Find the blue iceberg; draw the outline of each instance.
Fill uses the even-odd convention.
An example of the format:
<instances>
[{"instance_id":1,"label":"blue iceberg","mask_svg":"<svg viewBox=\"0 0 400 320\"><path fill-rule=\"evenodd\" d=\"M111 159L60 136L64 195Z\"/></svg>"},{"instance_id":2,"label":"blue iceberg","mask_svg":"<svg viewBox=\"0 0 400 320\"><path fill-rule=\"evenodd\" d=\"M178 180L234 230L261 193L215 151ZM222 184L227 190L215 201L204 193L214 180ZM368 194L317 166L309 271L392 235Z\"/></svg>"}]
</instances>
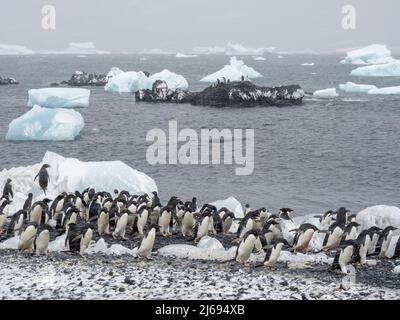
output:
<instances>
[{"instance_id":1,"label":"blue iceberg","mask_svg":"<svg viewBox=\"0 0 400 320\"><path fill-rule=\"evenodd\" d=\"M36 105L43 107L50 108L65 108L84 107L88 107L89 103L90 94L90 90L86 89L78 88L44 88L40 89L32 89L28 91L29 98L28 103L28 107L32 107Z\"/></svg>"},{"instance_id":2,"label":"blue iceberg","mask_svg":"<svg viewBox=\"0 0 400 320\"><path fill-rule=\"evenodd\" d=\"M43 108L36 105L26 113L20 117L15 119L9 124L9 128L6 136L6 140L23 140L46 141L50 140L59 141L66 141L73 140L77 137L84 126L84 120L81 114L75 110L61 109L55 109Z\"/></svg>"}]
</instances>

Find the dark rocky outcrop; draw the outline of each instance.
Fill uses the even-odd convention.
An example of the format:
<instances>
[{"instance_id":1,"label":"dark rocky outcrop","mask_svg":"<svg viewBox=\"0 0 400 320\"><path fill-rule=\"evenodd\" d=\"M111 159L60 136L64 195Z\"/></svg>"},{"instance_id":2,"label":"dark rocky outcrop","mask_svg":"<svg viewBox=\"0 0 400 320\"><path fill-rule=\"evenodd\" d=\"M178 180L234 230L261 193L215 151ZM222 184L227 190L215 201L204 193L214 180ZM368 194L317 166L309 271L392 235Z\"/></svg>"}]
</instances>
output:
<instances>
[{"instance_id":1,"label":"dark rocky outcrop","mask_svg":"<svg viewBox=\"0 0 400 320\"><path fill-rule=\"evenodd\" d=\"M190 103L194 105L204 105L220 107L229 106L245 106L245 107L258 105L267 106L278 106L297 105L301 104L304 96L304 92L299 85L295 85L276 87L260 87L248 81L243 81L224 83L216 83L200 92L194 93L186 91L180 90L173 91L168 89L167 84L163 81L156 81L153 85L152 90L142 90L135 93L135 97L137 101L154 102L163 102Z\"/></svg>"},{"instance_id":2,"label":"dark rocky outcrop","mask_svg":"<svg viewBox=\"0 0 400 320\"><path fill-rule=\"evenodd\" d=\"M15 79L10 77L4 78L3 79L0 75L0 85L8 85L19 84L19 82Z\"/></svg>"},{"instance_id":3,"label":"dark rocky outcrop","mask_svg":"<svg viewBox=\"0 0 400 320\"><path fill-rule=\"evenodd\" d=\"M88 73L81 71L76 71L71 77L68 81L63 81L55 83L50 84L54 87L65 86L71 86L75 87L84 86L104 86L108 81L107 76L103 74L95 74L97 73L89 74Z\"/></svg>"}]
</instances>

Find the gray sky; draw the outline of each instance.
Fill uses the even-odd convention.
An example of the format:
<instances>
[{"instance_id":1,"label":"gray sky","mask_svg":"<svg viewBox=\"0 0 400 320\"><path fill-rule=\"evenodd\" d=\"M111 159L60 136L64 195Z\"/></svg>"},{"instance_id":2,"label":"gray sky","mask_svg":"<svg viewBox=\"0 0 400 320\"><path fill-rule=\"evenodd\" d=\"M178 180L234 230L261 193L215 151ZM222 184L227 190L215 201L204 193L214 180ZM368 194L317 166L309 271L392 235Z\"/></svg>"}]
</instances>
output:
<instances>
[{"instance_id":1,"label":"gray sky","mask_svg":"<svg viewBox=\"0 0 400 320\"><path fill-rule=\"evenodd\" d=\"M69 42L94 42L97 49L115 52L138 51L145 49L160 48L171 51L186 51L196 46L211 46L224 45L228 42L238 42L248 47L266 47L275 46L281 51L304 50L327 51L377 43L387 44L393 51L400 52L400 37L396 34L400 27L400 0L365 1L361 0L165 0L0 0L0 43L17 44L36 50L64 50ZM55 5L57 12L57 28L53 31L44 31L41 26L41 8L45 4ZM347 4L355 5L357 12L357 29L349 32L341 28L342 17L341 8Z\"/></svg>"}]
</instances>

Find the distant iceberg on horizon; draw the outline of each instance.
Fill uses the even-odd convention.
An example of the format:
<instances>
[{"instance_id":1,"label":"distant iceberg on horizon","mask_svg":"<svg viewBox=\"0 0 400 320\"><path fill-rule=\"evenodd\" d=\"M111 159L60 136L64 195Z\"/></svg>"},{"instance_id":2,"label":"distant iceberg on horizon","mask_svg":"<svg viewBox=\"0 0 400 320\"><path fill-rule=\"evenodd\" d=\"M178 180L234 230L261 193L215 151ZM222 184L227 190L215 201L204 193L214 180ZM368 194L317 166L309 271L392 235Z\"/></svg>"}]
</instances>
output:
<instances>
[{"instance_id":1,"label":"distant iceberg on horizon","mask_svg":"<svg viewBox=\"0 0 400 320\"><path fill-rule=\"evenodd\" d=\"M23 46L17 45L12 45L1 43L0 44L0 55L30 55L35 54L35 51L34 51Z\"/></svg>"},{"instance_id":2,"label":"distant iceberg on horizon","mask_svg":"<svg viewBox=\"0 0 400 320\"><path fill-rule=\"evenodd\" d=\"M365 65L370 65L390 63L396 60L391 56L391 52L386 45L375 44L347 52L346 58L341 61L342 64Z\"/></svg>"}]
</instances>

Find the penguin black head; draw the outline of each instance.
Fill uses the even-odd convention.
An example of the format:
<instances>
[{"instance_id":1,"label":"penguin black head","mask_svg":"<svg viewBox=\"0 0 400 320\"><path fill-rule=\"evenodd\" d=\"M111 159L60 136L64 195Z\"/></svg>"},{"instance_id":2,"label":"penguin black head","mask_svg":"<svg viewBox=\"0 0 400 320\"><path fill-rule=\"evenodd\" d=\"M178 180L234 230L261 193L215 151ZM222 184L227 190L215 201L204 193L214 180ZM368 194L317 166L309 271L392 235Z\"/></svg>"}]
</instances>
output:
<instances>
[{"instance_id":1,"label":"penguin black head","mask_svg":"<svg viewBox=\"0 0 400 320\"><path fill-rule=\"evenodd\" d=\"M42 201L43 203L48 204L53 200L47 199L49 198L44 198Z\"/></svg>"},{"instance_id":2,"label":"penguin black head","mask_svg":"<svg viewBox=\"0 0 400 320\"><path fill-rule=\"evenodd\" d=\"M276 245L279 245L277 244L281 243L286 247L290 247L290 245L286 239L282 238L278 238L278 239L273 240L273 246L276 247Z\"/></svg>"},{"instance_id":3,"label":"penguin black head","mask_svg":"<svg viewBox=\"0 0 400 320\"><path fill-rule=\"evenodd\" d=\"M155 191L152 192L154 196L157 196L159 194Z\"/></svg>"},{"instance_id":4,"label":"penguin black head","mask_svg":"<svg viewBox=\"0 0 400 320\"><path fill-rule=\"evenodd\" d=\"M9 178L8 178L6 182L7 184L13 181Z\"/></svg>"},{"instance_id":5,"label":"penguin black head","mask_svg":"<svg viewBox=\"0 0 400 320\"><path fill-rule=\"evenodd\" d=\"M249 209L250 207L249 203L248 205L247 203L245 206L246 209Z\"/></svg>"},{"instance_id":6,"label":"penguin black head","mask_svg":"<svg viewBox=\"0 0 400 320\"><path fill-rule=\"evenodd\" d=\"M30 192L28 195L28 198L32 198L33 196L32 192L31 194Z\"/></svg>"},{"instance_id":7,"label":"penguin black head","mask_svg":"<svg viewBox=\"0 0 400 320\"><path fill-rule=\"evenodd\" d=\"M49 164L44 164L42 167L42 169L47 169L51 167Z\"/></svg>"},{"instance_id":8,"label":"penguin black head","mask_svg":"<svg viewBox=\"0 0 400 320\"><path fill-rule=\"evenodd\" d=\"M383 230L382 229L376 226L373 226L371 227L367 230L373 233L379 233Z\"/></svg>"}]
</instances>

